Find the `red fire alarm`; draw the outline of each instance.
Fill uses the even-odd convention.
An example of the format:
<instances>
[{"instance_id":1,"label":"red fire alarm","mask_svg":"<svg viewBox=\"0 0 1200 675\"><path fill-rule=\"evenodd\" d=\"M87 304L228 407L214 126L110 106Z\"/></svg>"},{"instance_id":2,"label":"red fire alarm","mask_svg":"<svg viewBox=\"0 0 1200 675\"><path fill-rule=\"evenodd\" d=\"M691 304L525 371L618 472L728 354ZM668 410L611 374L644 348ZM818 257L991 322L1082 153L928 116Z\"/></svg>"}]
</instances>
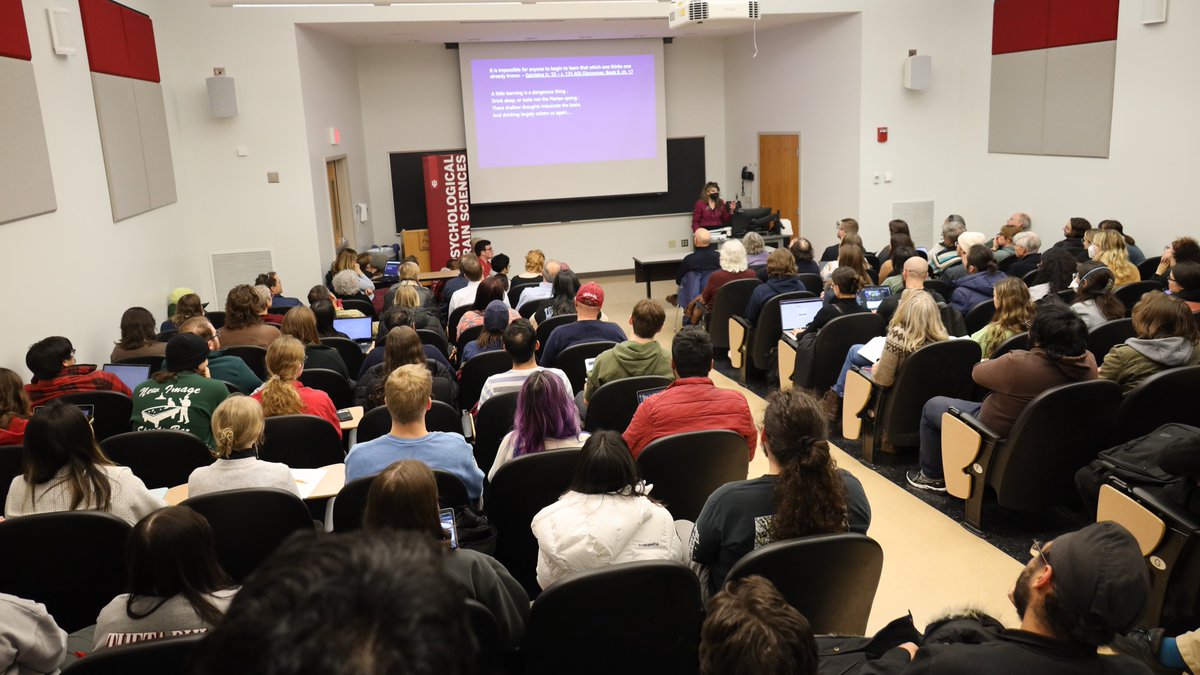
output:
<instances>
[{"instance_id":1,"label":"red fire alarm","mask_svg":"<svg viewBox=\"0 0 1200 675\"><path fill-rule=\"evenodd\" d=\"M886 143L888 140L888 127L877 127L877 142L882 143Z\"/></svg>"}]
</instances>

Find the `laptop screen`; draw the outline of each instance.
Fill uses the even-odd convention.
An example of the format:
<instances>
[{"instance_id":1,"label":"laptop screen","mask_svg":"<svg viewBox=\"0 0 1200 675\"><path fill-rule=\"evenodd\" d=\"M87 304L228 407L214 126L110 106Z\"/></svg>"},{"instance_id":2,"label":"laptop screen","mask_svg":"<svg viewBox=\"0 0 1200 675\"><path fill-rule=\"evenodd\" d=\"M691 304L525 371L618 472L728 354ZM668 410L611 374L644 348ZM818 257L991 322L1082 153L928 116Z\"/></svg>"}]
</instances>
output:
<instances>
[{"instance_id":1,"label":"laptop screen","mask_svg":"<svg viewBox=\"0 0 1200 675\"><path fill-rule=\"evenodd\" d=\"M150 365L136 364L104 364L102 370L117 376L132 391L141 383L149 379L150 369Z\"/></svg>"},{"instance_id":2,"label":"laptop screen","mask_svg":"<svg viewBox=\"0 0 1200 675\"><path fill-rule=\"evenodd\" d=\"M822 307L822 298L806 298L794 300L785 300L780 302L781 324L783 332L786 332L807 327Z\"/></svg>"},{"instance_id":3,"label":"laptop screen","mask_svg":"<svg viewBox=\"0 0 1200 675\"><path fill-rule=\"evenodd\" d=\"M874 311L879 307L883 300L889 296L891 292L890 288L886 286L868 286L861 289L857 295L858 303L869 310Z\"/></svg>"},{"instance_id":4,"label":"laptop screen","mask_svg":"<svg viewBox=\"0 0 1200 675\"><path fill-rule=\"evenodd\" d=\"M638 404L639 406L648 398L667 389L667 386L641 390L636 393Z\"/></svg>"},{"instance_id":5,"label":"laptop screen","mask_svg":"<svg viewBox=\"0 0 1200 675\"><path fill-rule=\"evenodd\" d=\"M347 335L351 340L360 341L369 341L372 336L372 319L369 317L360 317L356 318L351 318L335 319L333 323L334 329Z\"/></svg>"},{"instance_id":6,"label":"laptop screen","mask_svg":"<svg viewBox=\"0 0 1200 675\"><path fill-rule=\"evenodd\" d=\"M386 262L383 272L383 276L388 277L398 278L399 273L400 261L391 260Z\"/></svg>"}]
</instances>

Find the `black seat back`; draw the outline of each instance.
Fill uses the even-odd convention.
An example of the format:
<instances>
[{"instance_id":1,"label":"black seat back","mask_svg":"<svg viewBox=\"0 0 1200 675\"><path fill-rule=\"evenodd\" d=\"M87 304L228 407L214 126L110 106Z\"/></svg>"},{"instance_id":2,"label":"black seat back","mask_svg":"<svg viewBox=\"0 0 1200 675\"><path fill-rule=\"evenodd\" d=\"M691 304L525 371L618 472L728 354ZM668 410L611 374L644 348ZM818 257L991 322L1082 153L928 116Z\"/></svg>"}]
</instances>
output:
<instances>
[{"instance_id":1,"label":"black seat back","mask_svg":"<svg viewBox=\"0 0 1200 675\"><path fill-rule=\"evenodd\" d=\"M370 300L363 298L354 298L340 297L343 309L348 310L357 310L367 317L375 318L376 314L374 306Z\"/></svg>"},{"instance_id":2,"label":"black seat back","mask_svg":"<svg viewBox=\"0 0 1200 675\"><path fill-rule=\"evenodd\" d=\"M370 488L376 475L372 475L353 480L347 483L340 489L333 502L332 522L333 532L345 532L357 530L362 528L362 521Z\"/></svg>"},{"instance_id":3,"label":"black seat back","mask_svg":"<svg viewBox=\"0 0 1200 675\"><path fill-rule=\"evenodd\" d=\"M346 338L338 337L322 337L320 340L322 344L332 347L337 350L346 366L351 377L356 379L364 361L365 357L361 347L353 341Z\"/></svg>"},{"instance_id":4,"label":"black seat back","mask_svg":"<svg viewBox=\"0 0 1200 675\"><path fill-rule=\"evenodd\" d=\"M483 386L488 377L492 375L506 372L513 367L512 359L507 351L499 350L480 353L476 355L463 364L459 380L459 408L465 411L472 409L478 401Z\"/></svg>"},{"instance_id":5,"label":"black seat back","mask_svg":"<svg viewBox=\"0 0 1200 675\"><path fill-rule=\"evenodd\" d=\"M797 385L819 392L826 392L837 380L844 360L851 347L856 344L864 344L873 338L884 334L886 324L883 318L873 313L857 313L836 317L819 330L812 354L813 358L804 372L798 372L793 375Z\"/></svg>"},{"instance_id":6,"label":"black seat back","mask_svg":"<svg viewBox=\"0 0 1200 675\"><path fill-rule=\"evenodd\" d=\"M970 371L981 359L981 349L974 340L953 339L923 346L900 363L893 386L887 391L887 400L877 421L889 442L895 447L908 447L919 446L919 428L923 406L931 398L938 395L970 400L975 387Z\"/></svg>"},{"instance_id":7,"label":"black seat back","mask_svg":"<svg viewBox=\"0 0 1200 675\"><path fill-rule=\"evenodd\" d=\"M1156 275L1158 266L1161 262L1161 256L1157 256L1150 258L1146 258L1142 263L1137 266L1141 280L1152 280Z\"/></svg>"},{"instance_id":8,"label":"black seat back","mask_svg":"<svg viewBox=\"0 0 1200 675\"><path fill-rule=\"evenodd\" d=\"M426 429L431 432L436 431L463 434L461 415L451 405L435 399L425 415ZM361 443L376 439L389 433L391 428L392 421L386 406L379 406L367 412L360 421L356 434L357 442Z\"/></svg>"},{"instance_id":9,"label":"black seat back","mask_svg":"<svg viewBox=\"0 0 1200 675\"><path fill-rule=\"evenodd\" d=\"M1162 284L1156 280L1149 280L1130 283L1119 287L1113 291L1113 295L1119 299L1124 305L1126 309L1126 317L1131 316L1133 308L1139 299L1145 294L1151 291L1164 289Z\"/></svg>"},{"instance_id":10,"label":"black seat back","mask_svg":"<svg viewBox=\"0 0 1200 675\"><path fill-rule=\"evenodd\" d=\"M223 349L229 355L237 356L243 360L249 369L261 379L265 381L269 376L265 363L266 355L266 349L262 347L248 345L232 346Z\"/></svg>"},{"instance_id":11,"label":"black seat back","mask_svg":"<svg viewBox=\"0 0 1200 675\"><path fill-rule=\"evenodd\" d=\"M964 315L964 321L966 326L967 334L973 334L984 327L991 321L995 313L995 305L994 300L987 300L971 307Z\"/></svg>"},{"instance_id":12,"label":"black seat back","mask_svg":"<svg viewBox=\"0 0 1200 675\"><path fill-rule=\"evenodd\" d=\"M472 326L463 330L457 337L455 342L459 360L461 360L464 349L468 343L478 340L485 327L481 324L480 325Z\"/></svg>"},{"instance_id":13,"label":"black seat back","mask_svg":"<svg viewBox=\"0 0 1200 675\"><path fill-rule=\"evenodd\" d=\"M725 284L719 288L714 298L712 311L708 317L708 329L715 351L720 352L730 349L728 329L729 318L734 315L744 315L751 295L761 283L756 277L755 279L736 279Z\"/></svg>"},{"instance_id":14,"label":"black seat back","mask_svg":"<svg viewBox=\"0 0 1200 675\"><path fill-rule=\"evenodd\" d=\"M468 304L457 307L454 311L449 314L447 324L447 337L452 341L457 341L457 326L463 315L467 312L472 310L473 304Z\"/></svg>"},{"instance_id":15,"label":"black seat back","mask_svg":"<svg viewBox=\"0 0 1200 675\"><path fill-rule=\"evenodd\" d=\"M61 672L65 675L125 675L131 673L179 673L190 672L190 664L204 635L200 634L166 638L124 645L101 650L76 661Z\"/></svg>"},{"instance_id":16,"label":"black seat back","mask_svg":"<svg viewBox=\"0 0 1200 675\"><path fill-rule=\"evenodd\" d=\"M244 581L292 532L313 528L313 520L304 502L292 493L276 488L255 488L223 491L188 498L182 504L190 507L206 518L211 526L215 537L218 557L222 567L236 582Z\"/></svg>"},{"instance_id":17,"label":"black seat back","mask_svg":"<svg viewBox=\"0 0 1200 675\"><path fill-rule=\"evenodd\" d=\"M100 443L103 453L117 464L128 467L150 488L171 487L186 483L193 470L213 464L214 458L208 447L197 437L188 432L164 429L158 430L132 431L107 438Z\"/></svg>"},{"instance_id":18,"label":"black seat back","mask_svg":"<svg viewBox=\"0 0 1200 675\"><path fill-rule=\"evenodd\" d=\"M638 469L643 479L654 486L652 496L662 502L676 520L695 521L708 497L720 486L732 481L747 479L749 452L746 440L740 435L728 430L707 430L682 433L660 438L647 445L637 458Z\"/></svg>"},{"instance_id":19,"label":"black seat back","mask_svg":"<svg viewBox=\"0 0 1200 675\"><path fill-rule=\"evenodd\" d=\"M521 295L526 288L532 287L537 285L542 281L541 277L528 278L520 277L512 277L510 281L510 285L508 293L509 303L509 307L516 307Z\"/></svg>"},{"instance_id":20,"label":"black seat back","mask_svg":"<svg viewBox=\"0 0 1200 675\"><path fill-rule=\"evenodd\" d=\"M131 528L125 521L109 513L94 511L68 511L16 517L0 522L0 586L0 591L44 604L60 628L70 633L95 623L99 611L125 589L125 569L124 556L126 541Z\"/></svg>"},{"instance_id":21,"label":"black seat back","mask_svg":"<svg viewBox=\"0 0 1200 675\"><path fill-rule=\"evenodd\" d=\"M206 311L205 316L217 331L224 327L225 320L225 311Z\"/></svg>"},{"instance_id":22,"label":"black seat back","mask_svg":"<svg viewBox=\"0 0 1200 675\"><path fill-rule=\"evenodd\" d=\"M1127 317L1102 323L1089 331L1087 339L1088 350L1093 354L1098 365L1102 364L1105 357L1114 346L1124 343L1126 339L1136 337L1132 318Z\"/></svg>"},{"instance_id":23,"label":"black seat back","mask_svg":"<svg viewBox=\"0 0 1200 675\"><path fill-rule=\"evenodd\" d=\"M1195 400L1196 392L1200 391L1200 366L1187 366L1163 371L1149 377L1124 396L1117 413L1110 445L1116 445L1150 433L1164 424L1177 423L1200 427L1200 407Z\"/></svg>"},{"instance_id":24,"label":"black seat back","mask_svg":"<svg viewBox=\"0 0 1200 675\"><path fill-rule=\"evenodd\" d=\"M816 297L813 293L806 291L794 291L773 296L764 304L752 334L747 357L756 369L766 371L773 366L768 357L770 350L775 349L782 334L782 322L779 305L781 301L786 300Z\"/></svg>"},{"instance_id":25,"label":"black seat back","mask_svg":"<svg viewBox=\"0 0 1200 675\"><path fill-rule=\"evenodd\" d=\"M758 575L770 580L790 604L806 617L815 634L864 635L882 571L883 550L877 542L866 535L851 533L840 533L811 536L771 543L752 551L736 563L728 575L729 580Z\"/></svg>"},{"instance_id":26,"label":"black seat back","mask_svg":"<svg viewBox=\"0 0 1200 675\"><path fill-rule=\"evenodd\" d=\"M0 446L0 512L2 509L11 485L12 479L23 474L23 447L18 445L12 446Z\"/></svg>"},{"instance_id":27,"label":"black seat back","mask_svg":"<svg viewBox=\"0 0 1200 675\"><path fill-rule=\"evenodd\" d=\"M475 419L474 455L478 465L486 474L494 462L500 444L506 434L513 429L517 404L518 392L508 392L491 397L481 405Z\"/></svg>"},{"instance_id":28,"label":"black seat back","mask_svg":"<svg viewBox=\"0 0 1200 675\"><path fill-rule=\"evenodd\" d=\"M808 292L813 293L814 297L821 294L824 290L824 282L819 274L813 273L800 273L798 278Z\"/></svg>"},{"instance_id":29,"label":"black seat back","mask_svg":"<svg viewBox=\"0 0 1200 675\"><path fill-rule=\"evenodd\" d=\"M591 341L574 344L561 351L557 356L554 365L566 374L571 385L573 392L583 391L586 383L588 372L586 365L588 359L596 358L602 353L608 351L618 344L612 341Z\"/></svg>"},{"instance_id":30,"label":"black seat back","mask_svg":"<svg viewBox=\"0 0 1200 675\"><path fill-rule=\"evenodd\" d=\"M1029 349L1029 333L1026 331L1015 335L1009 338L996 347L992 354L989 358L997 358L1012 351Z\"/></svg>"},{"instance_id":31,"label":"black seat back","mask_svg":"<svg viewBox=\"0 0 1200 675\"><path fill-rule=\"evenodd\" d=\"M628 563L586 571L561 580L545 591L532 606L521 653L526 654L525 673L533 675L569 672L582 675L607 675L630 670L631 658L636 659L635 672L671 675L694 675L697 671L698 646L702 612L700 591L696 575L683 565L668 561L645 561ZM628 604L631 598L637 598L637 610L631 612Z\"/></svg>"},{"instance_id":32,"label":"black seat back","mask_svg":"<svg viewBox=\"0 0 1200 675\"><path fill-rule=\"evenodd\" d=\"M304 368L297 379L307 387L325 392L331 400L335 408L339 409L351 406L352 398L352 391L348 380L340 374L332 370L317 368Z\"/></svg>"},{"instance_id":33,"label":"black seat back","mask_svg":"<svg viewBox=\"0 0 1200 675\"><path fill-rule=\"evenodd\" d=\"M538 344L536 355L540 359L552 331L559 326L577 322L578 314L561 314L544 320L539 322L536 331L536 337Z\"/></svg>"},{"instance_id":34,"label":"black seat back","mask_svg":"<svg viewBox=\"0 0 1200 675\"><path fill-rule=\"evenodd\" d=\"M59 399L75 405L92 405L94 409L91 425L96 439L100 441L111 436L131 431L132 400L128 395L114 391L93 391L91 392L78 392L61 395Z\"/></svg>"},{"instance_id":35,"label":"black seat back","mask_svg":"<svg viewBox=\"0 0 1200 675\"><path fill-rule=\"evenodd\" d=\"M503 464L497 472L485 497L489 519L497 531L497 544L495 556L524 588L532 599L541 591L535 574L538 546L531 529L532 518L543 508L555 502L569 488L580 453L579 449L564 449L523 455Z\"/></svg>"},{"instance_id":36,"label":"black seat back","mask_svg":"<svg viewBox=\"0 0 1200 675\"><path fill-rule=\"evenodd\" d=\"M599 387L588 402L585 428L590 432L606 429L623 433L632 419L639 405L637 394L640 391L669 386L673 379L661 376L638 376L607 382Z\"/></svg>"},{"instance_id":37,"label":"black seat back","mask_svg":"<svg viewBox=\"0 0 1200 675\"><path fill-rule=\"evenodd\" d=\"M440 332L428 329L417 329L416 331L422 343L426 345L431 345L437 348L443 355L448 357L450 352L449 343L445 336Z\"/></svg>"},{"instance_id":38,"label":"black seat back","mask_svg":"<svg viewBox=\"0 0 1200 675\"><path fill-rule=\"evenodd\" d=\"M552 298L545 298L525 303L518 311L522 318L529 319L535 314L541 315L541 311L552 304Z\"/></svg>"},{"instance_id":39,"label":"black seat back","mask_svg":"<svg viewBox=\"0 0 1200 675\"><path fill-rule=\"evenodd\" d=\"M937 293L942 296L943 300L948 302L951 297L953 289L952 285L945 281L933 279L926 279L924 282L924 288Z\"/></svg>"},{"instance_id":40,"label":"black seat back","mask_svg":"<svg viewBox=\"0 0 1200 675\"><path fill-rule=\"evenodd\" d=\"M292 468L318 468L344 461L343 443L337 432L327 420L309 415L298 414L270 417L265 420L264 441L258 455L262 460L282 463Z\"/></svg>"}]
</instances>

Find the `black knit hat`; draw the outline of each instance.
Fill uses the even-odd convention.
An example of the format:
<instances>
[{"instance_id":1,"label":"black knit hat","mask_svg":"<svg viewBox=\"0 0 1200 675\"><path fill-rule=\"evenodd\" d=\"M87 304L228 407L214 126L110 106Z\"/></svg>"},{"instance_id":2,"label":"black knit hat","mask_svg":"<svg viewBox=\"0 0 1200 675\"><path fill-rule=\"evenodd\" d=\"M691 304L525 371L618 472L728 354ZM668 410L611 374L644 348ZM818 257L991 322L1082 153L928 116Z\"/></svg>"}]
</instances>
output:
<instances>
[{"instance_id":1,"label":"black knit hat","mask_svg":"<svg viewBox=\"0 0 1200 675\"><path fill-rule=\"evenodd\" d=\"M209 352L208 343L200 336L188 333L172 336L167 344L164 369L173 372L178 372L194 370L207 360Z\"/></svg>"}]
</instances>

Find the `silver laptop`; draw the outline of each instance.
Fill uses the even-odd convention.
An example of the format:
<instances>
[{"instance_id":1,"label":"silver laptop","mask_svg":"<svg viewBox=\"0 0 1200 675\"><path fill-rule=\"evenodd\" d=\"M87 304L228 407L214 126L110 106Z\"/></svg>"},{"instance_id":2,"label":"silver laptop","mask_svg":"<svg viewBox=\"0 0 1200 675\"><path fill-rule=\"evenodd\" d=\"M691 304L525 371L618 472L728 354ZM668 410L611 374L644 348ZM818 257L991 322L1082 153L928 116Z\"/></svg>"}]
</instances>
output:
<instances>
[{"instance_id":1,"label":"silver laptop","mask_svg":"<svg viewBox=\"0 0 1200 675\"><path fill-rule=\"evenodd\" d=\"M334 329L344 334L350 339L356 341L370 341L372 337L372 319L369 317L361 317L357 318L349 318L335 319L333 323Z\"/></svg>"},{"instance_id":2,"label":"silver laptop","mask_svg":"<svg viewBox=\"0 0 1200 675\"><path fill-rule=\"evenodd\" d=\"M780 301L781 326L783 334L794 337L800 330L807 327L822 307L822 299L818 297Z\"/></svg>"},{"instance_id":3,"label":"silver laptop","mask_svg":"<svg viewBox=\"0 0 1200 675\"><path fill-rule=\"evenodd\" d=\"M140 384L149 379L150 371L150 366L143 364L110 364L103 364L102 370L111 373L116 376L132 391Z\"/></svg>"}]
</instances>

